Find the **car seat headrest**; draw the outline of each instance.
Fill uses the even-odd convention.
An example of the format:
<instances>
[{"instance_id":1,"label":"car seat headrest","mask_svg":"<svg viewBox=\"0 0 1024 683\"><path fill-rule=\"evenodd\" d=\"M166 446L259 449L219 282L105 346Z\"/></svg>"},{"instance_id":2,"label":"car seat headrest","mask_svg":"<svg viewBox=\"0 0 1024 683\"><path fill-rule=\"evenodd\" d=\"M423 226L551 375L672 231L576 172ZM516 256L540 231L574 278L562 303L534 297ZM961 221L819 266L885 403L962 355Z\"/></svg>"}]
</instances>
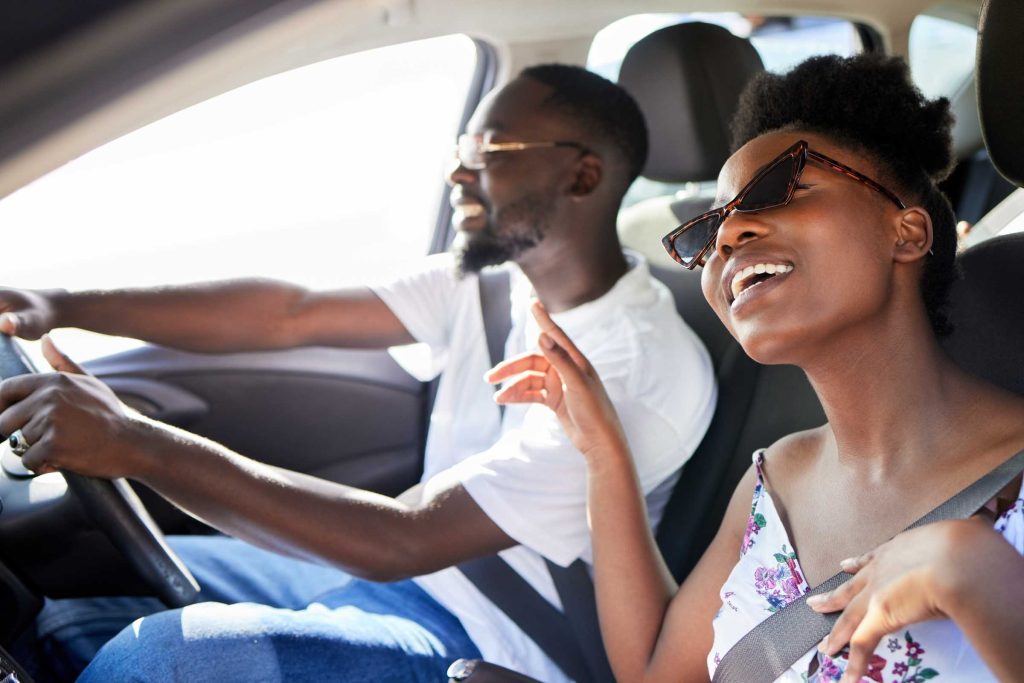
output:
<instances>
[{"instance_id":1,"label":"car seat headrest","mask_svg":"<svg viewBox=\"0 0 1024 683\"><path fill-rule=\"evenodd\" d=\"M703 23L684 23L655 31L633 45L623 60L618 81L637 101L646 118L651 146L643 176L664 182L713 181L730 153L729 123L735 111L740 92L752 76L764 69L762 62L752 44L721 27Z\"/></svg>"},{"instance_id":2,"label":"car seat headrest","mask_svg":"<svg viewBox=\"0 0 1024 683\"><path fill-rule=\"evenodd\" d=\"M962 368L975 375L1016 393L1024 395L1024 315L1024 303L1019 292L1019 264L1024 262L1024 233L1016 233L987 240L969 249L958 257L964 276L950 290L950 319L954 326L952 334L941 340L944 348Z\"/></svg>"},{"instance_id":3,"label":"car seat headrest","mask_svg":"<svg viewBox=\"0 0 1024 683\"><path fill-rule=\"evenodd\" d=\"M980 118L983 135L992 163L1004 177L1018 186L1024 186L1024 104L1024 70L1019 67L1021 52L1021 36L1024 32L1024 14L1019 0L987 0L981 11L976 59L976 72Z\"/></svg>"}]
</instances>

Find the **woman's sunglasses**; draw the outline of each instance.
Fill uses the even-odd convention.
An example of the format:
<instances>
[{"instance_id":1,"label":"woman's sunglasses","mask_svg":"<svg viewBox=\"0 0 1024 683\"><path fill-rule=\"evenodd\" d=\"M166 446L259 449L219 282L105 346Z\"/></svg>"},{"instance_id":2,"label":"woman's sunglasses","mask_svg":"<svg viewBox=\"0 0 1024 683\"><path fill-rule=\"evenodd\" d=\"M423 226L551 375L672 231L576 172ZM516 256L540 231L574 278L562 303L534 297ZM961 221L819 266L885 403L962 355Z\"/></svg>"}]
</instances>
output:
<instances>
[{"instance_id":1,"label":"woman's sunglasses","mask_svg":"<svg viewBox=\"0 0 1024 683\"><path fill-rule=\"evenodd\" d=\"M704 265L708 253L715 242L719 226L733 211L745 213L762 211L786 205L790 202L809 158L821 163L827 168L843 174L882 194L903 210L906 206L899 197L873 180L851 168L820 153L810 150L807 141L800 140L767 165L726 205L709 211L679 226L662 239L663 245L671 257L689 270Z\"/></svg>"}]
</instances>

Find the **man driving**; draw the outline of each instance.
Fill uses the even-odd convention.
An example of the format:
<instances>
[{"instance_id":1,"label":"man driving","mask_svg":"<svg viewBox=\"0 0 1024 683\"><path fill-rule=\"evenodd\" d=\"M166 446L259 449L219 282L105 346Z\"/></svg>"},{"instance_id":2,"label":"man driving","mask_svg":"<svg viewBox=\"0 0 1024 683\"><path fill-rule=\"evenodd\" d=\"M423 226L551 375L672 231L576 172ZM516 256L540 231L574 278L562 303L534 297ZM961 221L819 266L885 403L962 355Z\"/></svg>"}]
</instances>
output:
<instances>
[{"instance_id":1,"label":"man driving","mask_svg":"<svg viewBox=\"0 0 1024 683\"><path fill-rule=\"evenodd\" d=\"M430 256L416 270L391 281L324 293L266 279L210 283L182 287L73 293L8 290L0 295L0 330L32 340L57 327L77 327L197 352L231 352L313 346L379 348L424 341L433 352L427 367L407 367L422 380L442 372L431 416L422 482L395 499L259 463L211 441L138 415L44 339L43 352L58 373L12 378L0 384L0 432L23 439L25 465L38 472L66 469L90 476L138 480L228 536L171 538L170 543L203 586L202 603L163 612L155 599L101 598L50 602L37 621L38 645L48 658L59 655L73 673L86 664L83 681L142 680L441 680L448 663L458 657L482 657L549 682L569 679L456 565L497 553L547 601L559 603L545 560L560 566L591 559L586 510L586 465L551 414L540 407L511 406L501 413L483 376L490 365L476 274L488 266L504 266L510 280L511 331L504 345L506 359L536 349L538 330L528 308L538 298L596 368L623 422L653 525L657 521L681 467L703 437L715 404L713 372L705 349L677 315L669 290L652 279L642 257L622 250L615 231L619 204L647 158L646 130L639 108L620 87L577 66L533 66L481 102L459 144L449 179L457 238L450 253Z\"/></svg>"}]
</instances>

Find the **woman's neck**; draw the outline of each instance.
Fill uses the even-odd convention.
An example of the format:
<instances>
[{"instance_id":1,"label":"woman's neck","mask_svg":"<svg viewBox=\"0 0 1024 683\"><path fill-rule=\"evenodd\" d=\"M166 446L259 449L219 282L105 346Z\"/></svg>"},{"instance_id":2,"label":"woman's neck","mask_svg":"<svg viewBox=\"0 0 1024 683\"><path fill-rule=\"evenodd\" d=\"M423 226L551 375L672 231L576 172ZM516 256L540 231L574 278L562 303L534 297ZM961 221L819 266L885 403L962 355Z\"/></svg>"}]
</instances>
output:
<instances>
[{"instance_id":1,"label":"woman's neck","mask_svg":"<svg viewBox=\"0 0 1024 683\"><path fill-rule=\"evenodd\" d=\"M860 328L822 346L825 350L803 366L829 420L837 456L841 463L865 469L866 476L886 477L896 468L915 467L935 453L952 434L965 406L965 398L974 382L955 366L940 348L926 320L906 321L886 329Z\"/></svg>"}]
</instances>

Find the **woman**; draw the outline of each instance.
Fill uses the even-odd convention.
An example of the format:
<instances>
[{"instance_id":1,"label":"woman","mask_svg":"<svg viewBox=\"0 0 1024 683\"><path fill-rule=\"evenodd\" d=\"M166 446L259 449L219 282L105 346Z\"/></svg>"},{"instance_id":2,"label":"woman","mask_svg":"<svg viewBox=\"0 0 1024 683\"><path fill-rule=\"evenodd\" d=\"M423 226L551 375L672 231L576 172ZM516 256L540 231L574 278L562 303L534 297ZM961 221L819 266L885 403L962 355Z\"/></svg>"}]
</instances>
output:
<instances>
[{"instance_id":1,"label":"woman","mask_svg":"<svg viewBox=\"0 0 1024 683\"><path fill-rule=\"evenodd\" d=\"M1024 557L1024 504L1019 477L971 520L934 523L902 534L900 530L1024 448L1024 399L977 380L958 369L942 352L935 337L949 329L941 308L953 277L956 237L952 210L935 185L952 167L949 102L925 100L910 83L906 66L896 58L812 58L784 76L762 75L746 89L734 127L737 149L719 174L717 210L684 225L665 238L671 253L686 266L703 265L702 284L707 301L750 356L761 363L793 363L804 369L828 416L827 425L788 436L754 455L754 463L738 485L717 536L683 586L675 586L648 531L641 498L620 425L587 361L537 304L541 352L496 367L488 379L509 382L496 397L501 403L538 402L551 407L589 464L589 496L599 614L609 657L618 680L707 680L730 647L765 618L842 569L855 576L842 587L808 604L820 612L843 611L830 634L779 680L905 681L1018 679L1024 671Z\"/></svg>"}]
</instances>

